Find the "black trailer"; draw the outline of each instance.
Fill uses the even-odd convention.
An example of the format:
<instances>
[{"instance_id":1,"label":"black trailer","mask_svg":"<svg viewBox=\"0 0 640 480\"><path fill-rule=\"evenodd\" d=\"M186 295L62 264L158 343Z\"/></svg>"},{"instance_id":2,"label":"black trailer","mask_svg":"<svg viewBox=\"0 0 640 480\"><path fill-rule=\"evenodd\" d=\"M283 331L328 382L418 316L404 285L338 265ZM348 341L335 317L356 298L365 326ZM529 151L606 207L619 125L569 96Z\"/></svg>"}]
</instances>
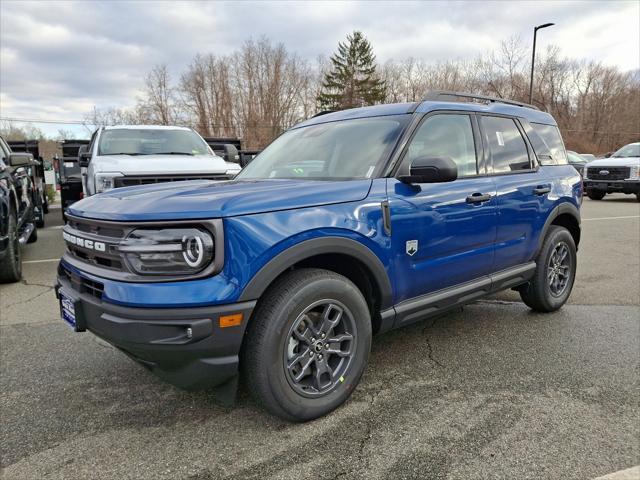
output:
<instances>
[{"instance_id":1,"label":"black trailer","mask_svg":"<svg viewBox=\"0 0 640 480\"><path fill-rule=\"evenodd\" d=\"M39 144L39 140L16 140L7 142L13 152L24 152L32 154L33 158L33 163L29 166L28 171L33 183L33 188L34 218L37 227L42 228L45 224L45 214L49 212L45 176L44 160L40 152Z\"/></svg>"},{"instance_id":2,"label":"black trailer","mask_svg":"<svg viewBox=\"0 0 640 480\"><path fill-rule=\"evenodd\" d=\"M214 152L217 155L221 157L228 162L239 163L243 168L261 151L255 150L243 150L241 140L237 138L227 138L205 137L204 139Z\"/></svg>"},{"instance_id":3,"label":"black trailer","mask_svg":"<svg viewBox=\"0 0 640 480\"><path fill-rule=\"evenodd\" d=\"M89 140L69 139L60 142L62 157L57 159L57 164L60 186L61 201L63 220L65 217L65 211L68 206L83 198L82 172L78 161L79 151L82 147L89 145Z\"/></svg>"}]
</instances>

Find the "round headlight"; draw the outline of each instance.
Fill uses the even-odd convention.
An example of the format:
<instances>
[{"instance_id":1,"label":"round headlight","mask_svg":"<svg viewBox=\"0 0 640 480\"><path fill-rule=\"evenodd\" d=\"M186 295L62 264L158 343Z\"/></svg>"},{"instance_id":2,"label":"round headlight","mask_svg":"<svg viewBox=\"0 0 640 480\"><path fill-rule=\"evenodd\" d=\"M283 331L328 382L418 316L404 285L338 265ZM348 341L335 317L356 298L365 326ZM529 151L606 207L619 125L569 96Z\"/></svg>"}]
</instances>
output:
<instances>
[{"instance_id":1,"label":"round headlight","mask_svg":"<svg viewBox=\"0 0 640 480\"><path fill-rule=\"evenodd\" d=\"M195 268L200 267L205 255L204 246L201 237L197 236L188 236L184 235L182 239L183 252L182 253L185 261L190 267Z\"/></svg>"},{"instance_id":2,"label":"round headlight","mask_svg":"<svg viewBox=\"0 0 640 480\"><path fill-rule=\"evenodd\" d=\"M196 228L168 228L166 229L139 229L132 231L118 247L130 269L136 273L144 275L186 275L200 272L208 266L213 261L214 243L212 235L207 231Z\"/></svg>"}]
</instances>

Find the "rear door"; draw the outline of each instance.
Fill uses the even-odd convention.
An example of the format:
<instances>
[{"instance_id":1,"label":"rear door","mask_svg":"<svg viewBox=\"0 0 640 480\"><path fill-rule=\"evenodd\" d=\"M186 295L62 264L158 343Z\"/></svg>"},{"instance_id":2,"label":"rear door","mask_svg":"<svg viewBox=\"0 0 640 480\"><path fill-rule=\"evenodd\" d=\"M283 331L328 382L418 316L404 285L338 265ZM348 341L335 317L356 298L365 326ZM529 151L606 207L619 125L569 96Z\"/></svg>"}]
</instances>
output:
<instances>
[{"instance_id":1,"label":"rear door","mask_svg":"<svg viewBox=\"0 0 640 480\"><path fill-rule=\"evenodd\" d=\"M494 181L484 173L482 145L474 114L465 113L436 113L428 115L417 128L405 150L398 175L407 174L412 160L420 156L449 157L458 165L458 180L445 183L405 184L394 178L388 181L388 193L392 231L391 246L398 302L440 290L488 275L493 265L493 245L496 233L496 205Z\"/></svg>"},{"instance_id":2,"label":"rear door","mask_svg":"<svg viewBox=\"0 0 640 480\"><path fill-rule=\"evenodd\" d=\"M521 125L517 119L503 116L483 115L479 119L485 151L487 155L487 167L496 185L497 195L497 230L493 270L497 272L529 261L536 250L539 230L545 219L545 214L551 210L549 197L552 188L551 179L546 176L543 169L539 168L532 149L527 140Z\"/></svg>"}]
</instances>

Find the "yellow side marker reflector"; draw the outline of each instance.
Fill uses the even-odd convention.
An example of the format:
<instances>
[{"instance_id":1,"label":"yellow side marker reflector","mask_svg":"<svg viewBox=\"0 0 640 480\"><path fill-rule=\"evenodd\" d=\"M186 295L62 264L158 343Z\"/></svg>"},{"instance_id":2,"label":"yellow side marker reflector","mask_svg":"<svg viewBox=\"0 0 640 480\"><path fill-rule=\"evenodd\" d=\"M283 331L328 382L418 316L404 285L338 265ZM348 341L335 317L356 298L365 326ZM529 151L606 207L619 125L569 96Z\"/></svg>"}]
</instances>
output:
<instances>
[{"instance_id":1,"label":"yellow side marker reflector","mask_svg":"<svg viewBox=\"0 0 640 480\"><path fill-rule=\"evenodd\" d=\"M342 384L344 382L344 378L342 375L339 379L339 380Z\"/></svg>"},{"instance_id":2,"label":"yellow side marker reflector","mask_svg":"<svg viewBox=\"0 0 640 480\"><path fill-rule=\"evenodd\" d=\"M229 327L238 326L242 323L243 317L243 313L235 313L237 314L225 315L219 317L219 324L220 328L225 328Z\"/></svg>"}]
</instances>

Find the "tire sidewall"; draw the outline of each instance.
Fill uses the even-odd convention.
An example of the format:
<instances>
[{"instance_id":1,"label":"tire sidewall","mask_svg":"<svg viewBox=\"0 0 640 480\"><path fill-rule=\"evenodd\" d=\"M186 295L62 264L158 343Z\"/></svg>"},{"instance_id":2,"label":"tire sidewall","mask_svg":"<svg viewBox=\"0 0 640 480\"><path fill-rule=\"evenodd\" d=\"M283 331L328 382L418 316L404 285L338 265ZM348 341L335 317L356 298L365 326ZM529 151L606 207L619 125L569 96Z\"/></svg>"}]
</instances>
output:
<instances>
[{"instance_id":1,"label":"tire sidewall","mask_svg":"<svg viewBox=\"0 0 640 480\"><path fill-rule=\"evenodd\" d=\"M549 311L557 310L565 304L571 294L575 279L577 267L577 254L574 240L569 231L564 228L555 228L550 234L544 246L540 259L541 261L537 272L539 285L543 289L542 294L542 300ZM569 281L562 295L558 296L552 295L549 289L547 278L547 270L550 256L555 248L561 241L565 243L569 246L570 264L570 276Z\"/></svg>"},{"instance_id":2,"label":"tire sidewall","mask_svg":"<svg viewBox=\"0 0 640 480\"><path fill-rule=\"evenodd\" d=\"M263 353L265 361L262 367L262 374L267 376L271 392L275 399L286 412L299 419L308 420L319 417L338 407L348 398L359 381L368 360L371 342L371 324L369 310L359 290L349 280L333 277L313 278L282 304L278 310L278 318L270 324L265 333L265 349ZM314 302L322 299L337 300L348 308L354 319L357 331L355 336L356 352L342 383L338 384L332 391L325 396L312 398L305 397L296 392L288 382L283 361L283 354L290 328L301 312Z\"/></svg>"},{"instance_id":3,"label":"tire sidewall","mask_svg":"<svg viewBox=\"0 0 640 480\"><path fill-rule=\"evenodd\" d=\"M17 240L18 233L15 212L12 208L10 211L8 222L8 228L9 244L2 262L2 269L3 267L2 277L3 281L15 282L20 280L22 273L22 254L20 246ZM16 239L14 242L13 237Z\"/></svg>"}]
</instances>

